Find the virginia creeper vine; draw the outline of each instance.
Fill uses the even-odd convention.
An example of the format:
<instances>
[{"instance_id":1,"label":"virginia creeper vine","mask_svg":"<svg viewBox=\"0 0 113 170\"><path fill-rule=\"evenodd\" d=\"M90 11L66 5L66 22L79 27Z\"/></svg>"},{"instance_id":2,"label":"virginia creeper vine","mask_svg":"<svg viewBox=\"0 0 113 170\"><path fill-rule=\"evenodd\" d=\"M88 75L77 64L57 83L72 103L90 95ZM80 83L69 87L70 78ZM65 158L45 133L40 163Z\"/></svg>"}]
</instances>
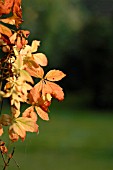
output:
<instances>
[{"instance_id":1,"label":"virginia creeper vine","mask_svg":"<svg viewBox=\"0 0 113 170\"><path fill-rule=\"evenodd\" d=\"M0 134L1 138L0 143L0 150L4 165L3 170L5 170L13 156L14 152L14 148L10 154L8 148L6 145L6 140L5 143L2 139L2 135L4 132L4 127L8 125L8 134L9 138L12 142L16 142L20 138L23 142L25 139L27 131L32 132L39 132L37 121L38 116L44 120L49 120L48 109L52 102L52 98L56 98L60 101L64 99L64 94L62 88L54 82L62 79L66 75L62 71L53 69L48 72L49 73L44 74L44 68L49 63L44 53L38 53L37 51L40 45L40 41L36 40L32 41L32 45L28 45L28 41L27 39L30 33L28 30L23 30L19 29L20 24L24 21L22 19L22 15L21 0L0 0L0 50L1 54L0 59L0 93L1 111L2 109L2 103L5 97L10 101L10 105L11 111L8 113L2 113L0 110ZM21 104L23 103L27 103L28 107L23 113L20 112ZM40 81L36 84L34 82L34 78L38 78L36 79ZM10 29L13 24L14 29Z\"/></svg>"}]
</instances>

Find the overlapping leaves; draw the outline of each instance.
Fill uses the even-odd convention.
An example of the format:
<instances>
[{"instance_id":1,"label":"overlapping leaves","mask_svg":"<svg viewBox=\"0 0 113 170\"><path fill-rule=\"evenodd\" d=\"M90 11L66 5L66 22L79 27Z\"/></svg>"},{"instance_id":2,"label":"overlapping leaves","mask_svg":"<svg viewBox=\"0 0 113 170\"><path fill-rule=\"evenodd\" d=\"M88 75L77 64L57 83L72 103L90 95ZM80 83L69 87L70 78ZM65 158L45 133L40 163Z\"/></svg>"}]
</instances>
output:
<instances>
[{"instance_id":1,"label":"overlapping leaves","mask_svg":"<svg viewBox=\"0 0 113 170\"><path fill-rule=\"evenodd\" d=\"M11 107L11 111L10 115L6 113L1 115L0 120L0 137L3 133L3 126L9 126L9 138L14 142L20 138L23 140L25 139L27 131L32 132L38 132L37 118L39 117L45 120L49 120L49 107L52 102L52 98L56 98L60 101L64 99L64 93L62 89L59 85L55 83L65 77L65 75L62 71L53 69L48 72L49 73L44 74L44 67L47 66L48 62L46 55L42 53L37 52L40 45L40 41L34 40L30 46L27 39L30 32L26 30L17 30L13 31L8 27L5 26L4 23L14 25L15 25L17 29L22 22L22 17L21 0L0 0L0 17L1 15L0 22L1 20L0 29L0 44L2 51L6 53L0 61L1 72L0 73L0 78L1 84L5 80L4 84L1 88L0 93L1 98L9 98ZM26 103L30 106L22 113L20 112L21 104ZM12 13L12 16L3 18L1 16L9 14ZM36 84L34 82L34 78L38 78L36 79L40 81Z\"/></svg>"}]
</instances>

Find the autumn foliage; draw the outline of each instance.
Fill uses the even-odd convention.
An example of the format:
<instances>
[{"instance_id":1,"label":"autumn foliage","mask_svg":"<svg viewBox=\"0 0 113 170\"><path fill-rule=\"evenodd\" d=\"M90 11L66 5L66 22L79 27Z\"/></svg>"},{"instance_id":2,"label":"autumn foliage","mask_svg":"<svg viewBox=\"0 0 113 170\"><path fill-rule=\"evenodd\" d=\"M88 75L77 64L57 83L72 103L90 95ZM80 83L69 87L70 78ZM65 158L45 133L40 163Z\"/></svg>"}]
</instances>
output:
<instances>
[{"instance_id":1,"label":"autumn foliage","mask_svg":"<svg viewBox=\"0 0 113 170\"><path fill-rule=\"evenodd\" d=\"M14 142L20 138L23 142L26 136L26 132L37 132L39 131L37 123L38 116L44 120L49 120L48 109L52 102L52 99L55 98L60 101L64 99L64 94L62 89L56 82L62 79L66 75L62 71L54 69L45 74L43 68L48 65L48 61L45 54L37 52L40 45L40 41L36 40L32 41L32 45L28 45L28 41L27 39L30 33L28 30L20 30L19 27L23 22L22 17L21 0L0 0L0 47L2 54L0 58L0 93L1 103L4 98L8 98L10 102L10 106L11 108L9 113L4 113L0 115L0 137L4 132L4 126L8 126L8 134L11 141ZM28 108L22 113L20 112L21 104L23 103L28 103ZM0 149L3 153L7 152L7 147L6 149L4 145L0 145ZM34 83L34 78L37 79L37 84ZM10 29L11 25L16 29Z\"/></svg>"}]
</instances>

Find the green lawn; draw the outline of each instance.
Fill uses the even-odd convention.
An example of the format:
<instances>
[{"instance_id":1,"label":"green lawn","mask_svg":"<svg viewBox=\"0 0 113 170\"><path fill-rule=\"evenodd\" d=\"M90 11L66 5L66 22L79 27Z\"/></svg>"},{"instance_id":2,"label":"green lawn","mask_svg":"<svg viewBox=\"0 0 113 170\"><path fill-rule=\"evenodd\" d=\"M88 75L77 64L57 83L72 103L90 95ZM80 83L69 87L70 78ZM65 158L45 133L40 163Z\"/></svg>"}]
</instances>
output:
<instances>
[{"instance_id":1,"label":"green lawn","mask_svg":"<svg viewBox=\"0 0 113 170\"><path fill-rule=\"evenodd\" d=\"M14 158L19 164L21 170L113 170L113 114L109 111L110 112L105 111L101 112L92 110L80 109L73 108L61 106L63 104L58 103L55 108L55 104L51 109L50 118L49 122L39 120L40 131L39 135L29 133L24 143L20 141L15 144L16 148ZM8 170L14 170L18 169L15 164L13 160L11 160ZM2 170L2 163L0 157L0 165Z\"/></svg>"}]
</instances>

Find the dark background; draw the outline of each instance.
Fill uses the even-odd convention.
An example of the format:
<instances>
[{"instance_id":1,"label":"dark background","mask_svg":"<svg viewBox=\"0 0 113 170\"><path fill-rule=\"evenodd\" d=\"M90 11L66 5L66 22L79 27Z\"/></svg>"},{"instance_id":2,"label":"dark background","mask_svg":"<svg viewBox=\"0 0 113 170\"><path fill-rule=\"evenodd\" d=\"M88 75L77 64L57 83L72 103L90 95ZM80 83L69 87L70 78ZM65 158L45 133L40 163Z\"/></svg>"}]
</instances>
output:
<instances>
[{"instance_id":1,"label":"dark background","mask_svg":"<svg viewBox=\"0 0 113 170\"><path fill-rule=\"evenodd\" d=\"M39 135L28 133L24 142L20 141L13 145L16 147L14 157L22 170L82 170L113 170L113 0L22 0L23 16L23 20L22 29L26 29L30 30L29 42L35 39L42 41L39 51L45 53L49 61L49 65L45 69L46 72L50 69L59 69L68 75L61 81L57 83L63 87L65 94L65 100L62 102L53 101L52 106L51 104L49 115L50 119L48 122L42 121L39 117L38 121L39 129ZM13 160L7 169L12 170L17 168ZM7 113L9 112L7 104L4 104L3 109L3 113ZM0 165L2 168L2 160Z\"/></svg>"},{"instance_id":2,"label":"dark background","mask_svg":"<svg viewBox=\"0 0 113 170\"><path fill-rule=\"evenodd\" d=\"M63 87L66 93L74 93L79 95L85 98L84 103L89 107L97 108L102 109L113 109L113 1L111 0L71 0L53 0L55 1L50 0L44 1L38 0L33 0L33 3L29 0L23 0L23 19L25 20L22 28L30 30L31 34L29 40L37 39L41 41L41 46L39 51L44 52L47 56L49 60L49 65L47 68L47 70L54 68L62 70L67 74L67 77L60 83Z\"/></svg>"}]
</instances>

